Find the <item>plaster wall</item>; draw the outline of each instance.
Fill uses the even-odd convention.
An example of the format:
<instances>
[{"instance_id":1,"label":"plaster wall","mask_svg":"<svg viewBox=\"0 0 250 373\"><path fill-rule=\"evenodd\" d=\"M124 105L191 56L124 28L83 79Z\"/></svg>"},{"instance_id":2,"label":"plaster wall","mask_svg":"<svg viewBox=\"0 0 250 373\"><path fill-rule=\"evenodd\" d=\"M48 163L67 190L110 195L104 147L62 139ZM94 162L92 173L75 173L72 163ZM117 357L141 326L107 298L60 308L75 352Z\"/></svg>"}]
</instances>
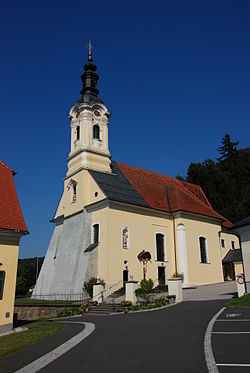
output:
<instances>
[{"instance_id":1,"label":"plaster wall","mask_svg":"<svg viewBox=\"0 0 250 373\"><path fill-rule=\"evenodd\" d=\"M250 290L250 226L245 226L243 227L237 228L237 230L235 229L240 235L241 239L242 250L243 264L244 262L245 278L246 282L249 283L247 286L248 290L248 293Z\"/></svg>"},{"instance_id":2,"label":"plaster wall","mask_svg":"<svg viewBox=\"0 0 250 373\"><path fill-rule=\"evenodd\" d=\"M67 217L75 213L83 210L84 206L100 201L106 198L105 194L102 191L90 174L87 170L83 169L81 171L76 173L70 177L65 178L64 183L64 190L56 212L54 219L56 219L61 216ZM70 180L74 180L77 184L76 189L77 193L75 202L72 201L72 190L68 188Z\"/></svg>"},{"instance_id":3,"label":"plaster wall","mask_svg":"<svg viewBox=\"0 0 250 373\"><path fill-rule=\"evenodd\" d=\"M133 207L118 205L111 203L109 208L105 209L105 212L100 210L93 213L93 221L103 221L100 234L100 243L98 247L99 256L98 261L98 275L110 284L115 284L120 281L121 285L123 280L123 271L127 266L129 273L129 280L133 280L140 281L143 277L143 269L142 264L137 258L138 254L143 250L151 252L152 260L148 263L147 270L147 278L151 278L154 282L158 283L158 266L165 266L165 276L166 280L171 276L174 271L173 234L171 220L167 214L159 213L156 214L152 211ZM166 250L167 254L166 261L162 262L156 261L156 233L161 233L165 235L166 239ZM122 249L122 231L126 226L129 231L129 249ZM126 265L123 261L127 261Z\"/></svg>"},{"instance_id":4,"label":"plaster wall","mask_svg":"<svg viewBox=\"0 0 250 373\"><path fill-rule=\"evenodd\" d=\"M221 229L220 224L211 220L210 221L206 219L193 217L188 218L186 217L180 217L175 219L175 225L177 229L179 224L183 224L186 231L186 240L188 281L191 284L205 284L223 282L223 275L219 242L218 233ZM205 237L207 243L208 263L201 263L200 253L199 238L200 236ZM177 260L179 264L179 254L177 249ZM177 248L178 246L178 235L177 237Z\"/></svg>"},{"instance_id":5,"label":"plaster wall","mask_svg":"<svg viewBox=\"0 0 250 373\"><path fill-rule=\"evenodd\" d=\"M90 244L91 219L91 214L85 211L78 214L62 220L62 223L57 223L41 270L33 294L33 298L58 299L63 299L71 294L73 299L81 296L83 292L83 285L85 280L88 275L88 267L90 262L93 270L97 265L97 260L92 257L92 253L84 253L84 251Z\"/></svg>"},{"instance_id":6,"label":"plaster wall","mask_svg":"<svg viewBox=\"0 0 250 373\"><path fill-rule=\"evenodd\" d=\"M239 247L240 246L238 237L233 234L225 232L221 232L221 237L220 235L221 240L224 239L225 243L225 247L223 248L221 244L221 250L222 260L231 248L232 250L232 241L235 241L235 248L238 249Z\"/></svg>"},{"instance_id":7,"label":"plaster wall","mask_svg":"<svg viewBox=\"0 0 250 373\"><path fill-rule=\"evenodd\" d=\"M243 266L241 262L236 262L238 263L234 263L235 276L236 276L243 273Z\"/></svg>"},{"instance_id":8,"label":"plaster wall","mask_svg":"<svg viewBox=\"0 0 250 373\"><path fill-rule=\"evenodd\" d=\"M18 258L19 244L19 240L14 240L10 241L5 239L0 236L0 261L2 264L0 267L0 271L5 271L5 277L3 293L3 297L0 301L0 332L6 332L12 328L13 318L14 303L15 297L16 279Z\"/></svg>"}]
</instances>

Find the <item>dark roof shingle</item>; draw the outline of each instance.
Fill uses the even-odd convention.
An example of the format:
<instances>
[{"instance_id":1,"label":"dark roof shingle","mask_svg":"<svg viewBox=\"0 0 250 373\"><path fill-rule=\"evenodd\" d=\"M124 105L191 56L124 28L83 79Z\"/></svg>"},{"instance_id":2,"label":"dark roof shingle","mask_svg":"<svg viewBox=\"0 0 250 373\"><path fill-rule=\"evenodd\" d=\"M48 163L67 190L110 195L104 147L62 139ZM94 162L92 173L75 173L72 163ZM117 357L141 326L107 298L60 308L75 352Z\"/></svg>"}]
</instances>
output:
<instances>
[{"instance_id":1,"label":"dark roof shingle","mask_svg":"<svg viewBox=\"0 0 250 373\"><path fill-rule=\"evenodd\" d=\"M229 250L227 254L225 256L222 261L222 263L241 262L242 262L242 254L240 249L237 249L233 250Z\"/></svg>"}]
</instances>

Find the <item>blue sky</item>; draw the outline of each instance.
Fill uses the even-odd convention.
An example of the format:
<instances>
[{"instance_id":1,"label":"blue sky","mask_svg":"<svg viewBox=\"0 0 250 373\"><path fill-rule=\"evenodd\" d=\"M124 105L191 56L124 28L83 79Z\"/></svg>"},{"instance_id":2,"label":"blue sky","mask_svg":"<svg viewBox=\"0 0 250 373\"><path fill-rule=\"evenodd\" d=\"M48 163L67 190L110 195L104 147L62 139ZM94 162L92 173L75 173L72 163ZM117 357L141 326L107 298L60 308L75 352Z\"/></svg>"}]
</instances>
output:
<instances>
[{"instance_id":1,"label":"blue sky","mask_svg":"<svg viewBox=\"0 0 250 373\"><path fill-rule=\"evenodd\" d=\"M94 45L93 58L98 67L100 96L112 112L109 131L110 150L114 160L173 176L179 174L185 176L190 162L197 162L216 157L221 138L227 133L240 142L240 147L249 147L250 92L250 2L246 0L180 0L94 1L2 0L0 7L0 77L1 81L0 100L1 117L0 158L17 171L15 181L24 216L30 232L20 243L20 258L45 255L53 229L52 218L62 190L70 144L69 108L80 96L81 82L80 78L87 55L87 43L90 38Z\"/></svg>"}]
</instances>

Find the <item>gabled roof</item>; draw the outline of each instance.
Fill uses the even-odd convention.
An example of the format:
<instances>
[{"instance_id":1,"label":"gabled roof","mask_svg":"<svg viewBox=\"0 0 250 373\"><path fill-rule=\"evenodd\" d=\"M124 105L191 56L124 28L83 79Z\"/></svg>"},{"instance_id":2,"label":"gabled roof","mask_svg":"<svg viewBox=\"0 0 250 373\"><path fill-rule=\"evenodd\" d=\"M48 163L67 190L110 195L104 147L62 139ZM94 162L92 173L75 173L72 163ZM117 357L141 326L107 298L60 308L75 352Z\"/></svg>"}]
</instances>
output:
<instances>
[{"instance_id":1,"label":"gabled roof","mask_svg":"<svg viewBox=\"0 0 250 373\"><path fill-rule=\"evenodd\" d=\"M250 214L249 216L242 220L236 223L232 226L232 229L237 228L244 226L250 225Z\"/></svg>"},{"instance_id":2,"label":"gabled roof","mask_svg":"<svg viewBox=\"0 0 250 373\"><path fill-rule=\"evenodd\" d=\"M168 212L174 212L183 211L203 215L221 220L226 227L231 226L231 223L213 209L210 204L200 186L181 181L175 178L159 174L139 168L112 161L112 167L114 175L106 174L96 171L90 171L92 175L109 199L151 208L157 210Z\"/></svg>"},{"instance_id":3,"label":"gabled roof","mask_svg":"<svg viewBox=\"0 0 250 373\"><path fill-rule=\"evenodd\" d=\"M15 172L0 160L0 229L19 231L23 233L28 233L28 231L25 223L23 217L16 191L13 177Z\"/></svg>"},{"instance_id":4,"label":"gabled roof","mask_svg":"<svg viewBox=\"0 0 250 373\"><path fill-rule=\"evenodd\" d=\"M222 261L222 263L227 263L242 262L242 254L240 249L236 249L232 250L232 249L228 251L228 252L225 256Z\"/></svg>"},{"instance_id":5,"label":"gabled roof","mask_svg":"<svg viewBox=\"0 0 250 373\"><path fill-rule=\"evenodd\" d=\"M112 170L113 174L109 174L101 172L95 171L89 171L94 178L97 183L101 188L104 192L109 200L112 200L141 206L146 207L150 207L146 202L129 182L125 177L118 166L116 162L112 161Z\"/></svg>"}]
</instances>

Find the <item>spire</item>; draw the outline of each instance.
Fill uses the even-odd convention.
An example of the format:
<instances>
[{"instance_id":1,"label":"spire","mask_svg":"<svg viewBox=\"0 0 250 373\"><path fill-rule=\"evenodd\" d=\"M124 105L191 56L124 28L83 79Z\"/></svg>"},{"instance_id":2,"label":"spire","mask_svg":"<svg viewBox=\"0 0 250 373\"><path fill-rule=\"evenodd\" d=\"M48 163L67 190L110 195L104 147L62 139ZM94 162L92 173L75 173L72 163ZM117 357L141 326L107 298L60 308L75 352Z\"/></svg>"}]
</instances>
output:
<instances>
[{"instance_id":1,"label":"spire","mask_svg":"<svg viewBox=\"0 0 250 373\"><path fill-rule=\"evenodd\" d=\"M92 61L92 51L91 40L89 40L89 52L88 57L89 55L88 60L88 61Z\"/></svg>"},{"instance_id":2,"label":"spire","mask_svg":"<svg viewBox=\"0 0 250 373\"><path fill-rule=\"evenodd\" d=\"M101 98L97 98L99 91L97 87L97 82L99 78L98 74L95 72L97 68L97 66L93 63L92 54L92 46L91 41L89 41L88 52L88 60L86 64L84 66L84 70L85 70L81 77L82 83L83 83L83 87L80 93L81 93L83 102L90 103L88 104L92 104L95 102L102 102Z\"/></svg>"}]
</instances>

